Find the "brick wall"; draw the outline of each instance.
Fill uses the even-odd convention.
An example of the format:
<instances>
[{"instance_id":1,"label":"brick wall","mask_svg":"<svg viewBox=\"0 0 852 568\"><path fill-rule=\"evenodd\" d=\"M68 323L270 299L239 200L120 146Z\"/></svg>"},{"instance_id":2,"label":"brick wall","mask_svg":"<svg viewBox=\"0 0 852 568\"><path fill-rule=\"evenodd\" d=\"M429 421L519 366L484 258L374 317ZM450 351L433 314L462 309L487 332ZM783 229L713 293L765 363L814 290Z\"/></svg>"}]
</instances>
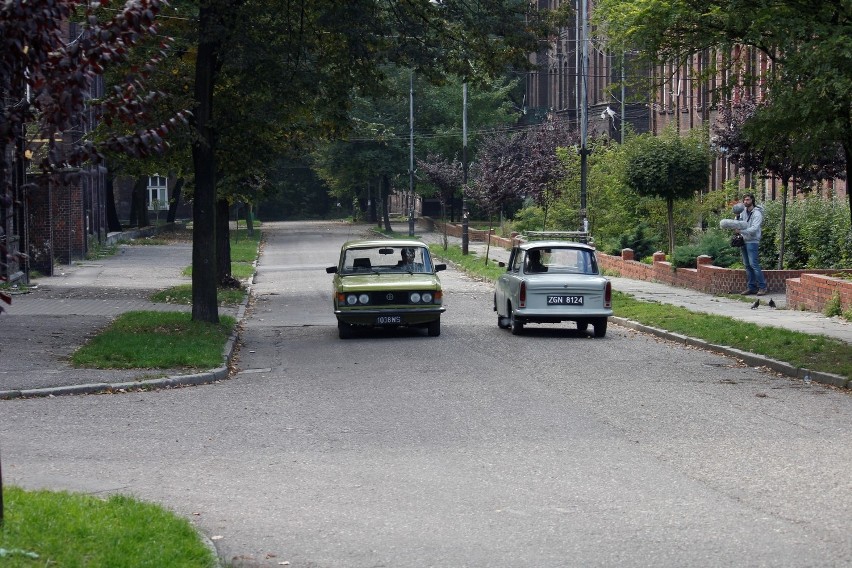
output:
<instances>
[{"instance_id":1,"label":"brick wall","mask_svg":"<svg viewBox=\"0 0 852 568\"><path fill-rule=\"evenodd\" d=\"M842 308L846 310L852 309L852 281L840 278L817 274L806 273L797 278L792 278L787 281L787 304L789 308L823 312L827 303L835 294L839 294Z\"/></svg>"},{"instance_id":2,"label":"brick wall","mask_svg":"<svg viewBox=\"0 0 852 568\"><path fill-rule=\"evenodd\" d=\"M87 247L83 196L78 185L66 185L59 188L44 184L29 190L29 203L28 207L30 236L29 241L30 267L46 275L53 275L53 262L68 264L72 261L84 258Z\"/></svg>"},{"instance_id":3,"label":"brick wall","mask_svg":"<svg viewBox=\"0 0 852 568\"><path fill-rule=\"evenodd\" d=\"M689 288L712 294L736 294L746 288L747 278L744 269L732 269L713 266L711 257L699 255L696 269L682 268L673 269L671 263L665 261L665 254L659 251L653 255L654 264L646 264L634 260L634 250L624 249L620 257L597 252L599 263L603 268L617 273L624 277L641 280L654 281L680 287ZM821 312L836 290L841 296L841 302L844 309L852 309L852 281L830 276L839 273L852 274L852 270L822 269L802 270L763 270L770 291L786 294L788 307Z\"/></svg>"}]
</instances>

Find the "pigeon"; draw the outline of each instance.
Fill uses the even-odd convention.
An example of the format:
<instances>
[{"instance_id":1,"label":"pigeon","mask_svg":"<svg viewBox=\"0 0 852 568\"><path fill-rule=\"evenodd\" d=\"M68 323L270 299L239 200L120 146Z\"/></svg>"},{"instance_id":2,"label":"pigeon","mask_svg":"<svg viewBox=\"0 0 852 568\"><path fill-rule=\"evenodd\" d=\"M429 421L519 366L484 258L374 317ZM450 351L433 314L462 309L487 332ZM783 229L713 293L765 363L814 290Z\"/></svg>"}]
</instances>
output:
<instances>
[{"instance_id":1,"label":"pigeon","mask_svg":"<svg viewBox=\"0 0 852 568\"><path fill-rule=\"evenodd\" d=\"M752 310L757 309L760 305L760 300L758 299L752 304L751 308Z\"/></svg>"},{"instance_id":2,"label":"pigeon","mask_svg":"<svg viewBox=\"0 0 852 568\"><path fill-rule=\"evenodd\" d=\"M776 305L773 299L771 297L768 302L768 306L773 309L777 308L776 307Z\"/></svg>"}]
</instances>

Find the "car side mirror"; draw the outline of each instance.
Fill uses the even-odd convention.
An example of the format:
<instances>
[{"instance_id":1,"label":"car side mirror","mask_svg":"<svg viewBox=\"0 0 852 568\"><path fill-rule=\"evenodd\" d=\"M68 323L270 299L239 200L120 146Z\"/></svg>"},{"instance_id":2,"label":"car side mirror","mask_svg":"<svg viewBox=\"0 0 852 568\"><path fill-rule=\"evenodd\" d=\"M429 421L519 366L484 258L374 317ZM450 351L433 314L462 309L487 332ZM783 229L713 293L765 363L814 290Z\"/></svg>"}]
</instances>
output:
<instances>
[{"instance_id":1,"label":"car side mirror","mask_svg":"<svg viewBox=\"0 0 852 568\"><path fill-rule=\"evenodd\" d=\"M436 264L435 267L435 272L443 271L447 269L447 265L445 264Z\"/></svg>"},{"instance_id":2,"label":"car side mirror","mask_svg":"<svg viewBox=\"0 0 852 568\"><path fill-rule=\"evenodd\" d=\"M337 266L326 267L326 272L330 274L337 273Z\"/></svg>"}]
</instances>

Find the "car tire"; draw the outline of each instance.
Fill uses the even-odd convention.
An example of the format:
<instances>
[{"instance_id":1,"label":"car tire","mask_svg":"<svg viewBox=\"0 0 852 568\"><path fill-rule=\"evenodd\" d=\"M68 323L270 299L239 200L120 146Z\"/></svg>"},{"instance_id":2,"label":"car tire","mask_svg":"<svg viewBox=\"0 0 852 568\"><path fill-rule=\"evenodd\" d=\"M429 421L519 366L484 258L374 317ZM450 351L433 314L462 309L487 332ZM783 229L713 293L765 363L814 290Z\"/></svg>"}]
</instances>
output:
<instances>
[{"instance_id":1,"label":"car tire","mask_svg":"<svg viewBox=\"0 0 852 568\"><path fill-rule=\"evenodd\" d=\"M583 332L587 331L589 323L588 321L577 321L576 324L577 330Z\"/></svg>"},{"instance_id":2,"label":"car tire","mask_svg":"<svg viewBox=\"0 0 852 568\"><path fill-rule=\"evenodd\" d=\"M510 328L511 324L510 323L509 318L508 318L504 316L500 316L498 313L497 320L497 324L500 329L506 329Z\"/></svg>"},{"instance_id":3,"label":"car tire","mask_svg":"<svg viewBox=\"0 0 852 568\"><path fill-rule=\"evenodd\" d=\"M598 318L593 322L594 328L594 336L598 338L605 337L607 329L608 322L608 318Z\"/></svg>"},{"instance_id":4,"label":"car tire","mask_svg":"<svg viewBox=\"0 0 852 568\"><path fill-rule=\"evenodd\" d=\"M513 310L510 310L510 321L511 333L514 335L518 335L522 334L524 326L523 322L522 322L516 318Z\"/></svg>"},{"instance_id":5,"label":"car tire","mask_svg":"<svg viewBox=\"0 0 852 568\"><path fill-rule=\"evenodd\" d=\"M440 320L436 320L431 322L427 325L427 330L428 336L432 337L436 337L440 336L441 331L440 324Z\"/></svg>"},{"instance_id":6,"label":"car tire","mask_svg":"<svg viewBox=\"0 0 852 568\"><path fill-rule=\"evenodd\" d=\"M354 330L352 325L338 320L338 331L340 339L351 339L354 335Z\"/></svg>"}]
</instances>

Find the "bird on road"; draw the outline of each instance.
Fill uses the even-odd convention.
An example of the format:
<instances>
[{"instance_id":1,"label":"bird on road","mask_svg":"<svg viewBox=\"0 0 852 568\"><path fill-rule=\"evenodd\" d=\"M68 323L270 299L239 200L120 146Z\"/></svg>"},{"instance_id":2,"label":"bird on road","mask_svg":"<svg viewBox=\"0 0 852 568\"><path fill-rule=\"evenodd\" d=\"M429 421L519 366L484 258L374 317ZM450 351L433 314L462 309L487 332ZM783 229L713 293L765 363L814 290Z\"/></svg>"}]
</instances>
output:
<instances>
[{"instance_id":1,"label":"bird on road","mask_svg":"<svg viewBox=\"0 0 852 568\"><path fill-rule=\"evenodd\" d=\"M773 299L771 298L770 297L768 304L769 307L773 309L777 308L776 307L776 305Z\"/></svg>"},{"instance_id":2,"label":"bird on road","mask_svg":"<svg viewBox=\"0 0 852 568\"><path fill-rule=\"evenodd\" d=\"M758 299L752 304L751 308L752 310L757 309L760 305L760 300Z\"/></svg>"}]
</instances>

